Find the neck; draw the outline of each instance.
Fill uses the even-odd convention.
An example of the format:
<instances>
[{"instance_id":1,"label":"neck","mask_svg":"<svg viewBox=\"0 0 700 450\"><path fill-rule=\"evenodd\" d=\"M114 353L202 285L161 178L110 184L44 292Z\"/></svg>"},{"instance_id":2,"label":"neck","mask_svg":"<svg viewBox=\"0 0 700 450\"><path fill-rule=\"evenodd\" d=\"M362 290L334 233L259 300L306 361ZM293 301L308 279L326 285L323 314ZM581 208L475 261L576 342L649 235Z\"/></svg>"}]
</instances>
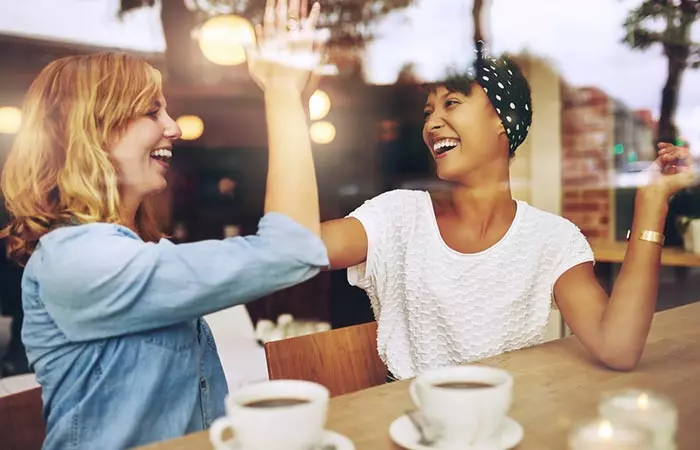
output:
<instances>
[{"instance_id":1,"label":"neck","mask_svg":"<svg viewBox=\"0 0 700 450\"><path fill-rule=\"evenodd\" d=\"M487 225L493 221L505 215L507 216L511 215L514 207L509 181L507 181L472 186L458 185L452 189L451 196L452 205L454 213L461 219L467 220L472 223L477 222Z\"/></svg>"},{"instance_id":2,"label":"neck","mask_svg":"<svg viewBox=\"0 0 700 450\"><path fill-rule=\"evenodd\" d=\"M494 158L490 163L475 170L454 186L451 197L454 213L461 219L467 218L472 224L475 220L488 222L493 218L497 217L502 210L511 211L514 205L510 186L509 159Z\"/></svg>"},{"instance_id":3,"label":"neck","mask_svg":"<svg viewBox=\"0 0 700 450\"><path fill-rule=\"evenodd\" d=\"M125 195L122 195L121 201L121 205L120 216L122 219L122 225L126 226L135 232L138 232L136 225L136 216L138 209L141 204L141 200L142 199Z\"/></svg>"}]
</instances>

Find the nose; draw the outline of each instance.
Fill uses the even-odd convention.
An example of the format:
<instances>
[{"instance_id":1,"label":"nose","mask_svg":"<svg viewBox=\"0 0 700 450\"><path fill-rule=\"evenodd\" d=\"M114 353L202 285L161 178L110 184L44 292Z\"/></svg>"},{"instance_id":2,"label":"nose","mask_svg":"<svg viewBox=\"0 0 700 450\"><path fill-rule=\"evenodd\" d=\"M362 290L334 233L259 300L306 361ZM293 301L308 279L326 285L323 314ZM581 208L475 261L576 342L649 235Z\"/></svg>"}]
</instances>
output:
<instances>
[{"instance_id":1,"label":"nose","mask_svg":"<svg viewBox=\"0 0 700 450\"><path fill-rule=\"evenodd\" d=\"M431 131L438 130L444 126L444 122L438 111L436 111L431 114L426 122L425 126L426 130Z\"/></svg>"},{"instance_id":2,"label":"nose","mask_svg":"<svg viewBox=\"0 0 700 450\"><path fill-rule=\"evenodd\" d=\"M168 114L166 120L166 121L163 133L164 137L170 140L176 140L180 138L182 134L181 130L178 124Z\"/></svg>"}]
</instances>

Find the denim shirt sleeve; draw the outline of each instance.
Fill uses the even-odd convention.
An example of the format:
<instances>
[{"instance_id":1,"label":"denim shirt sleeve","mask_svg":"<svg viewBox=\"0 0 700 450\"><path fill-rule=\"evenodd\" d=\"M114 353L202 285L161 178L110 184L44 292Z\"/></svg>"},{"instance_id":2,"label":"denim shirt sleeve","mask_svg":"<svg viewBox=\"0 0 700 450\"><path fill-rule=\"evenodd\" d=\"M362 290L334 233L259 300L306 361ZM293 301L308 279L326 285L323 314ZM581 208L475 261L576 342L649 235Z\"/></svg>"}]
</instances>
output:
<instances>
[{"instance_id":1,"label":"denim shirt sleeve","mask_svg":"<svg viewBox=\"0 0 700 450\"><path fill-rule=\"evenodd\" d=\"M195 318L233 305L245 303L312 278L321 268L329 265L326 250L320 238L287 217L277 213L268 213L260 221L257 235L176 245L164 239L157 243L145 243L129 230L116 225L94 224L62 228L45 235L35 253L34 272L40 296L55 322L71 341L82 341L109 337L163 327Z\"/></svg>"}]
</instances>

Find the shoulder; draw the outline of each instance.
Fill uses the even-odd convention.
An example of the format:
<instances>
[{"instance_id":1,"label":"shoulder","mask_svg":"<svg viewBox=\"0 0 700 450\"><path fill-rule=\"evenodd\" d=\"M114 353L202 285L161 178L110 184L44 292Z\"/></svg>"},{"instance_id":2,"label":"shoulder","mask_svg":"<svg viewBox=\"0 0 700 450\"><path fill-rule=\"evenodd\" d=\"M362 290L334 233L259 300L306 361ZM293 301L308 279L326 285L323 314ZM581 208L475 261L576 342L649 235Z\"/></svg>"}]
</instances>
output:
<instances>
[{"instance_id":1,"label":"shoulder","mask_svg":"<svg viewBox=\"0 0 700 450\"><path fill-rule=\"evenodd\" d=\"M389 191L385 192L369 200L364 203L391 204L397 205L400 204L413 204L421 200L425 200L427 197L426 191L419 190L399 189Z\"/></svg>"},{"instance_id":2,"label":"shoulder","mask_svg":"<svg viewBox=\"0 0 700 450\"><path fill-rule=\"evenodd\" d=\"M104 240L110 240L113 238L119 238L140 241L140 237L133 231L126 227L120 225L107 223L93 223L87 224L65 226L57 228L42 236L39 242L41 248L49 248L58 247L66 245L93 244L97 241Z\"/></svg>"},{"instance_id":3,"label":"shoulder","mask_svg":"<svg viewBox=\"0 0 700 450\"><path fill-rule=\"evenodd\" d=\"M517 206L524 209L523 218L527 225L532 231L549 235L559 237L566 239L576 234L580 234L580 230L577 225L565 218L547 211L536 208L530 205L525 202L519 201Z\"/></svg>"},{"instance_id":4,"label":"shoulder","mask_svg":"<svg viewBox=\"0 0 700 450\"><path fill-rule=\"evenodd\" d=\"M28 265L39 260L46 263L50 260L65 261L74 264L79 261L92 260L91 255L98 256L106 252L113 256L130 253L144 246L149 246L135 232L126 227L120 225L107 223L92 223L86 224L65 226L54 229L40 238L37 247L29 259Z\"/></svg>"},{"instance_id":5,"label":"shoulder","mask_svg":"<svg viewBox=\"0 0 700 450\"><path fill-rule=\"evenodd\" d=\"M393 223L403 222L415 216L417 208L420 202L424 202L429 200L428 194L424 191L398 189L383 193L371 199L367 200L360 206L349 214L348 217L352 217L357 219L365 225L369 222L385 222L389 221Z\"/></svg>"},{"instance_id":6,"label":"shoulder","mask_svg":"<svg viewBox=\"0 0 700 450\"><path fill-rule=\"evenodd\" d=\"M525 210L523 216L523 224L521 236L521 241L526 241L538 247L543 254L554 255L559 259L566 259L568 255L584 254L588 257L593 254L589 242L576 224L563 217L531 206L524 202L518 202Z\"/></svg>"}]
</instances>

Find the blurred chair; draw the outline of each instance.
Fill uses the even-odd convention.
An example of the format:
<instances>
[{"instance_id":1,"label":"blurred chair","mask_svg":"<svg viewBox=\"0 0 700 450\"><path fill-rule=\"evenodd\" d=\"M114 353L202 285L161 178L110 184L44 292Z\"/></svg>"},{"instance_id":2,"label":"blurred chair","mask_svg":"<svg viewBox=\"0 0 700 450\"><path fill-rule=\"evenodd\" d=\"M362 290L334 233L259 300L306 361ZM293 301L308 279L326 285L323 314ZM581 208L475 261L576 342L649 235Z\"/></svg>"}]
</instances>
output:
<instances>
[{"instance_id":1,"label":"blurred chair","mask_svg":"<svg viewBox=\"0 0 700 450\"><path fill-rule=\"evenodd\" d=\"M329 389L331 397L360 390L382 384L386 381L387 369L379 357L377 350L377 322L369 323L277 341L266 342L265 347L269 379L299 379L320 383Z\"/></svg>"},{"instance_id":2,"label":"blurred chair","mask_svg":"<svg viewBox=\"0 0 700 450\"><path fill-rule=\"evenodd\" d=\"M245 305L239 305L207 315L205 319L212 331L230 391L235 390L248 383L268 380L264 349L257 341L253 324Z\"/></svg>"},{"instance_id":3,"label":"blurred chair","mask_svg":"<svg viewBox=\"0 0 700 450\"><path fill-rule=\"evenodd\" d=\"M37 382L35 374L30 373L28 374L16 375L8 377L0 378L0 398L39 387L39 383Z\"/></svg>"},{"instance_id":4,"label":"blurred chair","mask_svg":"<svg viewBox=\"0 0 700 450\"><path fill-rule=\"evenodd\" d=\"M0 440L0 449L5 450L41 450L46 431L42 411L41 387L27 390L0 398L0 422L2 429Z\"/></svg>"}]
</instances>

